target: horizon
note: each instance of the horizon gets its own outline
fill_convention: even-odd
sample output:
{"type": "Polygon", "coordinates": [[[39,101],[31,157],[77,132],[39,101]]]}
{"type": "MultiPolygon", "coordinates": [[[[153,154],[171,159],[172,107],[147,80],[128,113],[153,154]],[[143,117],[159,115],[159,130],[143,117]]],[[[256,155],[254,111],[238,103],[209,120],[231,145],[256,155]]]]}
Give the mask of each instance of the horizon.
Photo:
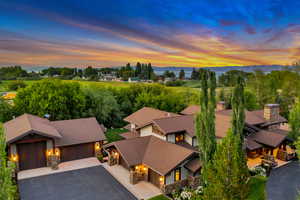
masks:
{"type": "Polygon", "coordinates": [[[86,67],[90,65],[94,67],[111,67],[122,66],[130,62],[134,67],[137,62],[150,63],[156,67],[218,67],[282,65],[288,65],[300,58],[300,14],[298,10],[300,3],[292,0],[283,1],[257,0],[249,2],[236,0],[232,1],[220,0],[213,2],[206,0],[201,2],[192,0],[188,2],[177,0],[152,1],[140,0],[131,1],[119,0],[113,2],[101,1],[91,1],[87,2],[64,0],[59,2],[30,0],[24,1],[12,0],[8,2],[0,2],[0,66],[19,65],[23,67],[86,67]]]}

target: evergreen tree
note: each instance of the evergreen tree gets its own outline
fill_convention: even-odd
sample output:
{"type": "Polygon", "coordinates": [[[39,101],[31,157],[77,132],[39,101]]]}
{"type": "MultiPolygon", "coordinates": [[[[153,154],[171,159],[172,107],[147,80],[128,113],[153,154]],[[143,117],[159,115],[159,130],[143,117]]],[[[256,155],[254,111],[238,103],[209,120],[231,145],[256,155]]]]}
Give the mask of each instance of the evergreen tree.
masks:
{"type": "Polygon", "coordinates": [[[245,103],[244,92],[244,81],[242,77],[240,75],[237,79],[236,86],[233,90],[232,101],[231,100],[232,112],[233,112],[232,117],[232,131],[234,135],[236,135],[240,136],[241,140],[241,144],[244,140],[244,135],[243,133],[245,121],[245,114],[244,107],[245,103]]]}
{"type": "Polygon", "coordinates": [[[135,76],[138,77],[140,76],[141,72],[141,64],[138,62],[137,61],[135,72],[135,76]]]}
{"type": "Polygon", "coordinates": [[[297,101],[293,107],[289,114],[289,121],[290,129],[291,129],[289,133],[289,137],[295,140],[297,140],[298,137],[300,137],[300,103],[298,99],[297,101]]]}
{"type": "Polygon", "coordinates": [[[181,80],[185,79],[185,71],[182,69],[179,74],[179,79],[181,79],[181,80]]]}
{"type": "Polygon", "coordinates": [[[205,71],[205,73],[202,73],[202,77],[200,78],[201,82],[200,105],[200,111],[197,115],[195,123],[196,125],[196,134],[199,146],[200,156],[201,161],[204,169],[206,164],[210,161],[214,153],[216,148],[215,125],[215,114],[216,102],[215,97],[216,81],[215,72],[205,71]]]}
{"type": "Polygon", "coordinates": [[[16,191],[16,187],[13,182],[12,177],[13,170],[13,166],[7,162],[6,147],[6,142],[2,126],[0,124],[0,187],[0,199],[7,200],[13,200],[15,199],[16,191]]]}
{"type": "Polygon", "coordinates": [[[194,67],[193,70],[191,74],[191,79],[194,80],[199,80],[200,79],[199,74],[194,67]]]}

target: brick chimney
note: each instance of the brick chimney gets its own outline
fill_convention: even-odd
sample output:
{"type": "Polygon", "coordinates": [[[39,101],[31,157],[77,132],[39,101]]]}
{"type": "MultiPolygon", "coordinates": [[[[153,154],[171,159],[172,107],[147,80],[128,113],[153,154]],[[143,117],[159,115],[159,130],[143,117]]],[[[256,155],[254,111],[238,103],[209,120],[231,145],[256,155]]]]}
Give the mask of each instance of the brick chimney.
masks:
{"type": "Polygon", "coordinates": [[[269,121],[275,121],[279,119],[279,104],[266,104],[264,107],[264,118],[269,121]]]}
{"type": "Polygon", "coordinates": [[[224,101],[219,101],[216,106],[216,111],[219,111],[226,110],[226,105],[224,101]]]}

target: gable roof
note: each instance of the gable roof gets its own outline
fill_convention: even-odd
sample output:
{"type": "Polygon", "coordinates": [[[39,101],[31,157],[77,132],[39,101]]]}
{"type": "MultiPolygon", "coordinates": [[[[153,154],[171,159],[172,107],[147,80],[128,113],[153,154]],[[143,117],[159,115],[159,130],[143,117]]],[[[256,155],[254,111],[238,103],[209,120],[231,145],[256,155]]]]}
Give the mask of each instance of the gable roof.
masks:
{"type": "Polygon", "coordinates": [[[47,119],[32,115],[28,114],[24,114],[16,118],[7,122],[3,126],[6,137],[6,141],[8,144],[16,141],[22,138],[28,134],[33,133],[55,139],[55,146],[61,146],[77,144],[99,141],[105,139],[105,136],[103,130],[95,118],[86,118],[70,120],[54,121],[50,121],[47,119]]]}
{"type": "Polygon", "coordinates": [[[259,132],[253,133],[247,137],[247,138],[252,140],[258,143],[266,145],[273,147],[277,147],[286,139],[287,135],[287,134],[280,133],[275,130],[260,130],[259,132]]]}
{"type": "Polygon", "coordinates": [[[154,119],[163,118],[173,116],[177,116],[179,115],[174,113],[163,111],[156,109],[148,107],[143,107],[143,108],[124,118],[124,121],[135,124],[139,127],[150,122],[154,119]]]}
{"type": "MultiPolygon", "coordinates": [[[[287,120],[283,117],[280,114],[277,121],[273,122],[270,122],[264,118],[264,110],[247,111],[246,109],[245,114],[245,121],[247,124],[254,125],[263,125],[267,126],[271,123],[271,124],[276,123],[280,123],[287,122],[287,120]]],[[[193,115],[200,111],[200,106],[196,105],[190,105],[182,111],[181,110],[181,114],[188,115],[193,115]]],[[[228,110],[224,110],[216,111],[216,116],[219,115],[224,115],[230,117],[231,117],[232,111],[231,109],[226,109],[228,110]]]]}
{"type": "Polygon", "coordinates": [[[24,114],[14,119],[7,122],[3,125],[7,143],[11,143],[27,135],[28,134],[33,132],[40,135],[52,138],[62,138],[61,134],[57,131],[57,129],[52,126],[49,120],[44,118],[40,118],[40,117],[28,114],[24,114]]]}
{"type": "MultiPolygon", "coordinates": [[[[169,118],[153,119],[152,124],[156,125],[162,132],[162,133],[166,135],[172,133],[180,132],[184,131],[189,135],[192,137],[196,136],[195,134],[194,115],[179,115],[181,116],[167,117],[169,118]]],[[[221,115],[216,115],[216,137],[218,138],[222,138],[226,136],[228,130],[231,126],[231,118],[227,116],[221,115]]],[[[146,126],[150,124],[150,123],[146,124],[144,125],[146,126]]],[[[143,126],[139,127],[143,129],[143,126]]]]}
{"type": "Polygon", "coordinates": [[[143,164],[149,167],[161,175],[165,175],[169,173],[173,169],[196,152],[178,145],[167,142],[158,138],[154,136],[144,136],[146,137],[141,137],[124,140],[114,142],[105,147],[106,148],[111,146],[115,146],[125,161],[127,162],[128,166],[133,166],[143,164]]]}
{"type": "Polygon", "coordinates": [[[78,144],[93,142],[104,140],[105,140],[105,137],[103,129],[98,123],[96,119],[97,118],[92,117],[90,118],[85,118],[69,120],[56,121],[52,121],[51,124],[54,127],[58,130],[62,137],[60,138],[56,138],[55,141],[55,145],[58,146],[62,146],[78,144]]]}

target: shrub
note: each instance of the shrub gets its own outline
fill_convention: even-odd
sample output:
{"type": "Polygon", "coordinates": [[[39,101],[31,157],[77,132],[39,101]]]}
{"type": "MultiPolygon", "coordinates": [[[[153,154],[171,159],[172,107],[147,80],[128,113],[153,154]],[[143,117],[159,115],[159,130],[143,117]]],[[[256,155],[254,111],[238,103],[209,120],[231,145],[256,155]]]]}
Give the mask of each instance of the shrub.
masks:
{"type": "Polygon", "coordinates": [[[13,91],[15,91],[19,89],[20,88],[25,88],[26,86],[25,82],[21,80],[18,80],[14,81],[9,82],[9,84],[7,86],[8,90],[13,91]]]}

